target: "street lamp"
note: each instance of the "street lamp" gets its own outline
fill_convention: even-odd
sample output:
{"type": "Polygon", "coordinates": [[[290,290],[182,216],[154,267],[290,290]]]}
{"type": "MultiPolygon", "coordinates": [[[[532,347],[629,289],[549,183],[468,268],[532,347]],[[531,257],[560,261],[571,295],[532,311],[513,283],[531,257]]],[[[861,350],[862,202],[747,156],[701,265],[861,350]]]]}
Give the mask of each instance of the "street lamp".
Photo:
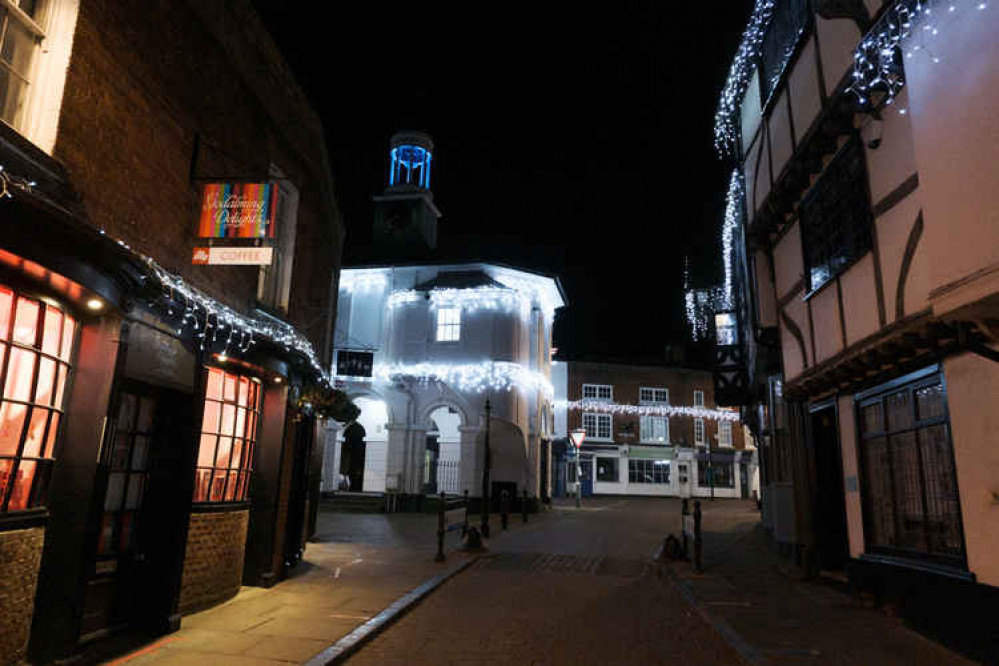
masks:
{"type": "Polygon", "coordinates": [[[586,437],[586,432],[585,428],[577,428],[570,433],[570,437],[576,451],[576,507],[581,508],[581,475],[580,452],[581,447],[586,437]]]}

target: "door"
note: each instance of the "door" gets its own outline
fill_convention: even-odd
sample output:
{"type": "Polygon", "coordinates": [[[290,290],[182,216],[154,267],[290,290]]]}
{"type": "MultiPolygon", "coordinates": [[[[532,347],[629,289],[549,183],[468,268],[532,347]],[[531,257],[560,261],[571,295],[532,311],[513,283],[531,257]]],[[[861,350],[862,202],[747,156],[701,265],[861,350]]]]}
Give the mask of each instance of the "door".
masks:
{"type": "Polygon", "coordinates": [[[284,563],[283,572],[285,576],[304,556],[306,517],[308,498],[309,463],[312,457],[312,448],[314,444],[315,415],[300,418],[295,427],[295,434],[293,463],[284,546],[284,563]]]}
{"type": "Polygon", "coordinates": [[[540,450],[540,459],[539,463],[540,469],[540,497],[543,502],[549,502],[550,467],[550,461],[549,454],[551,443],[546,440],[542,440],[540,450]]]}
{"type": "Polygon", "coordinates": [[[820,567],[829,571],[843,568],[848,556],[848,541],[845,510],[845,498],[841,457],[835,408],[831,406],[811,412],[809,423],[816,478],[815,491],[815,523],[820,567]]]}
{"type": "Polygon", "coordinates": [[[190,485],[178,481],[182,475],[192,475],[193,435],[191,425],[193,416],[191,395],[125,381],[118,393],[114,429],[106,439],[97,477],[104,494],[98,506],[96,554],[88,575],[80,633],[81,638],[109,633],[126,626],[163,627],[173,613],[183,556],[187,513],[189,509],[190,485]],[[177,494],[186,488],[187,495],[177,494]]]}
{"type": "Polygon", "coordinates": [[[580,461],[580,481],[582,485],[581,490],[581,495],[584,497],[588,497],[592,496],[593,490],[593,463],[592,459],[584,459],[580,461]]]}
{"type": "Polygon", "coordinates": [[[424,481],[423,479],[424,491],[427,494],[436,494],[438,491],[438,483],[439,441],[438,436],[434,435],[427,435],[426,440],[424,467],[424,481]]]}
{"type": "Polygon", "coordinates": [[[740,480],[741,496],[744,500],[749,498],[749,482],[748,467],[746,463],[740,463],[739,467],[740,473],[740,480]]]}
{"type": "Polygon", "coordinates": [[[358,492],[363,491],[363,485],[365,462],[365,452],[366,444],[364,439],[366,434],[364,428],[358,423],[354,423],[345,430],[341,459],[341,473],[347,477],[349,482],[349,491],[358,492]]]}

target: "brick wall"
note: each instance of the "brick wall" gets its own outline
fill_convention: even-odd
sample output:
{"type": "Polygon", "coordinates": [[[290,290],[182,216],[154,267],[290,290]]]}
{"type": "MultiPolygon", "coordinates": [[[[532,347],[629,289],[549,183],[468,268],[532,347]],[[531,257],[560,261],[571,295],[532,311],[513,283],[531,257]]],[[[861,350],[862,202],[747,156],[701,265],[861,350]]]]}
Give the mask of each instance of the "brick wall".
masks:
{"type": "Polygon", "coordinates": [[[191,179],[196,136],[200,141],[194,176],[237,181],[266,178],[272,163],[300,190],[298,227],[289,316],[318,347],[324,343],[325,319],[316,315],[330,308],[332,272],[339,264],[344,233],[332,192],[322,126],[246,1],[206,3],[151,0],[124,3],[117,0],[84,0],[81,4],[54,153],[65,164],[91,222],[233,307],[244,310],[254,306],[258,267],[191,265],[202,181],[191,179]]]}
{"type": "MultiPolygon", "coordinates": [[[[567,383],[567,399],[573,401],[582,399],[582,384],[604,384],[613,386],[613,401],[618,404],[638,405],[640,401],[640,388],[668,388],[670,405],[692,407],[694,389],[704,390],[704,406],[710,409],[716,407],[713,394],[713,379],[710,371],[654,366],[636,366],[620,364],[573,361],[569,363],[567,383]]],[[[620,444],[640,444],[640,419],[638,415],[615,414],[613,418],[613,431],[616,442],[620,444]],[[634,437],[619,437],[622,432],[632,432],[634,437]]],[[[694,420],[690,417],[675,416],[670,418],[669,426],[671,444],[678,445],[694,446],[694,420]]],[[[574,410],[567,414],[568,431],[582,427],[582,411],[574,410]]],[[[705,436],[708,441],[717,442],[718,423],[706,418],[705,423],[705,436]]],[[[744,448],[742,428],[737,424],[733,424],[733,447],[744,448]]]]}
{"type": "Polygon", "coordinates": [[[29,636],[37,582],[44,538],[44,527],[0,532],[0,562],[4,563],[0,579],[0,664],[14,664],[22,660],[29,636]]]}
{"type": "Polygon", "coordinates": [[[238,592],[242,582],[249,510],[192,513],[186,547],[179,606],[179,613],[187,614],[215,605],[232,597],[238,592]]]}

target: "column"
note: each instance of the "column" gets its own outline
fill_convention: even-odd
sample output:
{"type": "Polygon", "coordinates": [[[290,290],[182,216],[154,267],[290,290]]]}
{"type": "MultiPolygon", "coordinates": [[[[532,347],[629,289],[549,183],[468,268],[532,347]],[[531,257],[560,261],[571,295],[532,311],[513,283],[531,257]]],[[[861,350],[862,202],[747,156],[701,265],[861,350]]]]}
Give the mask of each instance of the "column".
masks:
{"type": "Polygon", "coordinates": [[[467,489],[471,497],[481,497],[481,480],[483,463],[484,445],[479,440],[479,436],[482,431],[482,427],[477,425],[467,425],[458,427],[460,435],[460,446],[461,450],[459,472],[459,493],[467,489]]]}

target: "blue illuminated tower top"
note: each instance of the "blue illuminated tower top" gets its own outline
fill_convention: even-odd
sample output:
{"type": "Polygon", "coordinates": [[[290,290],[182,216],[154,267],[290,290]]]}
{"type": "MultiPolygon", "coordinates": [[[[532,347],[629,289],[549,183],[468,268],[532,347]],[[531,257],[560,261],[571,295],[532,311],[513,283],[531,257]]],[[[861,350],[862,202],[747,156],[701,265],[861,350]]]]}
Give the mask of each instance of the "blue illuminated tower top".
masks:
{"type": "Polygon", "coordinates": [[[388,183],[383,194],[374,197],[375,207],[373,239],[380,251],[388,258],[406,259],[416,257],[436,248],[438,220],[442,215],[435,205],[430,187],[431,181],[433,142],[429,135],[415,131],[398,131],[391,138],[388,183]]]}
{"type": "Polygon", "coordinates": [[[403,131],[393,135],[390,140],[390,158],[389,179],[387,191],[430,190],[433,143],[430,136],[421,132],[403,131]]]}

